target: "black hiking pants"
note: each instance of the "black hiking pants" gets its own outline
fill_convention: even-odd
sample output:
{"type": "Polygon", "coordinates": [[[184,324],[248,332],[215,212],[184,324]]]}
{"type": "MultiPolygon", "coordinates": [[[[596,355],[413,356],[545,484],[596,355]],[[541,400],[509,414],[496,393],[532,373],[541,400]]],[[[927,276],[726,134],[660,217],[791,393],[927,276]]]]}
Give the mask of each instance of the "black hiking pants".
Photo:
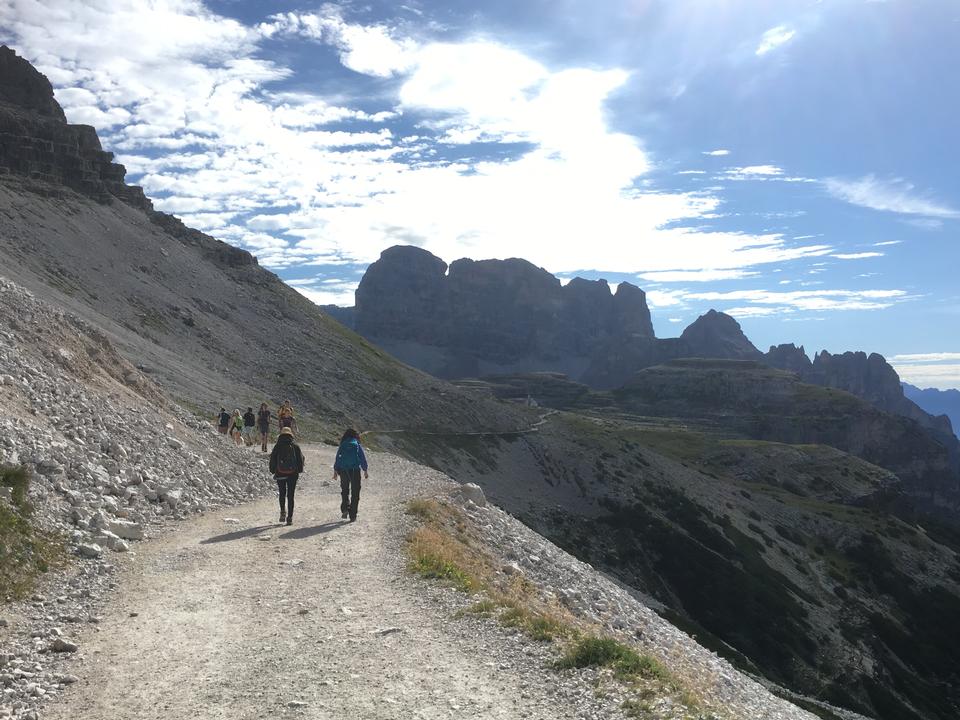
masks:
{"type": "Polygon", "coordinates": [[[289,517],[293,517],[294,505],[294,499],[298,475],[282,476],[275,476],[278,486],[280,511],[289,517]]]}
{"type": "Polygon", "coordinates": [[[341,469],[337,471],[340,478],[342,502],[341,503],[341,513],[348,513],[351,520],[355,520],[357,516],[359,500],[361,488],[361,472],[360,468],[352,468],[350,469],[341,469]]]}

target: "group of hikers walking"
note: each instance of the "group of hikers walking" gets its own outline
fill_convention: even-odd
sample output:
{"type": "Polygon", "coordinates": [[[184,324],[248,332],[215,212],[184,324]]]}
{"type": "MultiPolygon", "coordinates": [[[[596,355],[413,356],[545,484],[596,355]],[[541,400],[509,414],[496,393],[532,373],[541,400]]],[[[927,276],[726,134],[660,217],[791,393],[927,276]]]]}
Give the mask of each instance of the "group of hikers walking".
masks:
{"type": "MultiPolygon", "coordinates": [[[[231,414],[222,406],[217,416],[217,428],[220,433],[232,437],[237,446],[245,445],[250,446],[254,445],[259,436],[262,452],[267,452],[271,429],[274,423],[274,416],[267,403],[262,403],[256,415],[252,407],[248,407],[246,412],[242,414],[239,408],[231,414]]],[[[285,400],[276,413],[276,424],[279,430],[287,428],[296,433],[297,428],[295,416],[289,400],[285,400]]]]}
{"type": "MultiPolygon", "coordinates": [[[[290,401],[286,399],[276,414],[279,431],[277,440],[270,454],[269,469],[277,484],[280,510],[279,522],[289,526],[293,524],[296,486],[305,466],[304,454],[295,439],[296,421],[290,401]]],[[[357,519],[361,486],[361,473],[364,480],[369,478],[367,460],[357,431],[351,428],[346,430],[340,440],[333,466],[333,480],[340,479],[341,499],[341,518],[353,522],[357,519]]],[[[266,452],[273,416],[267,404],[263,402],[255,415],[251,406],[243,415],[238,408],[231,416],[222,406],[216,420],[219,433],[232,436],[237,445],[254,445],[254,431],[259,432],[262,452],[266,452]]]]}

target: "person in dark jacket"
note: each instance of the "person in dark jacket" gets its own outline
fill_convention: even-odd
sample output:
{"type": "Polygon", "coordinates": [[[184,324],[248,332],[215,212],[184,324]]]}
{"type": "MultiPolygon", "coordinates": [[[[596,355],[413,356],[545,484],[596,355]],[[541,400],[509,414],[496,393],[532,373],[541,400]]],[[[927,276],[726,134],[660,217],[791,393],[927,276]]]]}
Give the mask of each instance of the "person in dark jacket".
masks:
{"type": "Polygon", "coordinates": [[[349,517],[350,522],[356,521],[357,516],[361,485],[361,469],[365,480],[369,478],[367,461],[356,430],[347,429],[341,439],[334,464],[334,481],[339,474],[341,486],[341,516],[344,520],[349,517]]]}
{"type": "Polygon", "coordinates": [[[245,446],[253,446],[256,421],[256,417],[252,407],[248,407],[246,412],[243,416],[244,426],[242,432],[243,441],[245,446]]]}
{"type": "Polygon", "coordinates": [[[305,466],[303,453],[294,440],[292,432],[288,426],[281,430],[277,441],[271,453],[269,464],[269,469],[276,479],[278,487],[280,508],[280,522],[292,526],[294,507],[294,498],[298,477],[303,471],[305,466]]]}
{"type": "Polygon", "coordinates": [[[260,435],[261,445],[262,452],[266,453],[269,437],[272,414],[268,407],[267,403],[262,403],[257,415],[257,424],[260,435]]]}

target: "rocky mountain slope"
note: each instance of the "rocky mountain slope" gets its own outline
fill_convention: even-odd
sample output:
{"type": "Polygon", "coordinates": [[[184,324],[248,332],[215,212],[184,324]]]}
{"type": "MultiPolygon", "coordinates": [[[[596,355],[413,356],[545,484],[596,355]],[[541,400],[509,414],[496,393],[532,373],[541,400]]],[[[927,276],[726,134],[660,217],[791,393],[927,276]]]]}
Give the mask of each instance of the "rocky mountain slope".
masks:
{"type": "Polygon", "coordinates": [[[426,461],[461,481],[478,482],[496,502],[538,532],[642,594],[661,613],[740,666],[806,695],[880,719],[947,720],[960,712],[956,667],[960,667],[960,642],[951,620],[960,610],[960,536],[955,527],[915,511],[895,474],[836,449],[809,443],[832,425],[843,428],[851,443],[868,441],[872,433],[901,432],[890,440],[909,442],[911,422],[880,412],[844,392],[848,404],[867,406],[873,415],[835,416],[837,402],[820,418],[817,399],[841,392],[797,384],[795,377],[764,368],[769,383],[781,384],[781,400],[793,402],[799,393],[809,415],[780,416],[774,402],[766,404],[773,416],[757,417],[740,405],[740,393],[723,396],[723,377],[713,387],[728,404],[699,401],[706,379],[698,371],[671,386],[692,390],[687,396],[661,394],[659,375],[682,370],[659,369],[625,398],[640,413],[654,408],[662,416],[614,414],[615,405],[590,412],[587,399],[579,397],[579,412],[550,415],[537,433],[493,435],[374,434],[378,444],[426,461]],[[744,433],[760,429],[767,438],[780,435],[799,444],[753,439],[744,433]]]}
{"type": "Polygon", "coordinates": [[[523,425],[519,412],[485,402],[467,402],[460,392],[404,365],[343,327],[258,264],[251,254],[186,227],[174,217],[155,211],[140,190],[123,184],[124,171],[100,146],[93,128],[66,124],[47,79],[7,48],[3,48],[0,81],[0,252],[2,272],[101,329],[122,354],[186,405],[207,415],[224,403],[232,407],[290,398],[299,411],[314,417],[317,430],[331,435],[346,424],[423,427],[454,422],[467,427],[505,427],[523,425]]]}
{"type": "Polygon", "coordinates": [[[902,385],[904,394],[907,398],[915,403],[928,414],[935,416],[947,416],[950,420],[955,434],[960,435],[960,390],[940,390],[933,388],[921,389],[910,384],[904,382],[902,385]]]}

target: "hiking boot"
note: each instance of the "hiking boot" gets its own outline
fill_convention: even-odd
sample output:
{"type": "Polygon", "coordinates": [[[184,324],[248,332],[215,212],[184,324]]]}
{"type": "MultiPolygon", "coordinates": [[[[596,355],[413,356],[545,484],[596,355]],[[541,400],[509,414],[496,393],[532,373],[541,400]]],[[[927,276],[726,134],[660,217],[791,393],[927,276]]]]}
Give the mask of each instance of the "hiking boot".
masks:
{"type": "Polygon", "coordinates": [[[287,519],[287,517],[285,512],[280,512],[279,522],[282,523],[287,519]]]}
{"type": "Polygon", "coordinates": [[[356,521],[358,517],[354,516],[350,516],[349,521],[350,522],[352,523],[356,521]]]}
{"type": "Polygon", "coordinates": [[[293,521],[292,519],[292,515],[286,519],[286,524],[287,526],[291,526],[293,521]]]}
{"type": "Polygon", "coordinates": [[[341,519],[347,519],[349,516],[348,512],[343,511],[341,515],[341,519]]]}

